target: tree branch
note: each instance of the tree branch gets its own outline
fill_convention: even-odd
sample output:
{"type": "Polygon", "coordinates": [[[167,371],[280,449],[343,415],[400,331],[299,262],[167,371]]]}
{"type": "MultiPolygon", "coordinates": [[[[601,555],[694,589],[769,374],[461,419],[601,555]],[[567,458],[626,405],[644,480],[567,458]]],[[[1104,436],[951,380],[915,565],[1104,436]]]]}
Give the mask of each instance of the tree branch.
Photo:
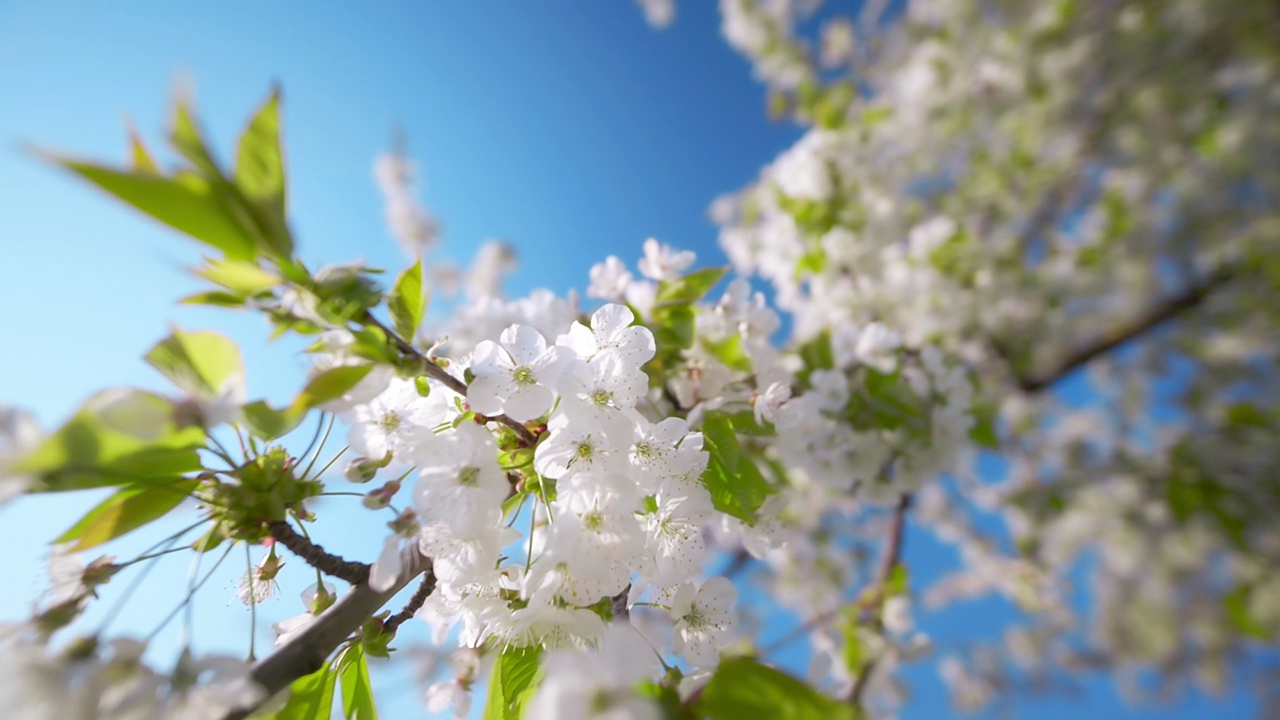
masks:
{"type": "MultiPolygon", "coordinates": [[[[864,595],[863,604],[875,604],[882,596],[895,568],[900,562],[903,544],[906,515],[912,500],[912,495],[908,493],[902,496],[894,510],[887,535],[885,548],[875,576],[875,582],[864,595]]],[[[878,656],[869,659],[863,664],[848,694],[848,702],[860,707],[862,698],[879,658],[878,656]]]]}
{"type": "MultiPolygon", "coordinates": [[[[423,372],[465,398],[468,386],[415,348],[412,344],[400,336],[370,313],[366,312],[364,321],[379,328],[401,353],[419,360],[423,367],[423,372]]],[[[537,442],[537,438],[524,424],[505,415],[485,416],[514,430],[527,447],[533,447],[537,442]]]]}
{"type": "Polygon", "coordinates": [[[1232,265],[1227,265],[1212,273],[1204,282],[1194,286],[1157,304],[1134,320],[1131,324],[1102,335],[1067,356],[1058,366],[1047,372],[1037,375],[1018,377],[1018,387],[1025,392],[1034,393],[1045,389],[1096,358],[1107,353],[1187,311],[1200,305],[1215,291],[1239,275],[1239,267],[1232,265]]]}
{"type": "MultiPolygon", "coordinates": [[[[425,573],[433,579],[431,561],[414,548],[411,557],[406,558],[404,569],[394,585],[384,592],[376,592],[363,584],[356,585],[342,598],[318,617],[307,627],[270,655],[255,663],[251,670],[251,678],[266,691],[263,702],[247,704],[226,715],[224,720],[242,720],[263,704],[265,700],[288,687],[296,680],[319,670],[335,649],[356,631],[389,600],[419,575],[425,573]]],[[[420,589],[418,594],[428,595],[420,589]]]]}
{"type": "Polygon", "coordinates": [[[354,585],[362,584],[367,580],[370,568],[368,564],[346,560],[326,551],[320,546],[300,535],[286,521],[281,520],[268,523],[268,528],[273,538],[310,565],[324,573],[346,581],[354,585]]]}
{"type": "Polygon", "coordinates": [[[423,580],[414,594],[401,610],[383,622],[383,631],[394,635],[400,625],[412,618],[423,605],[430,594],[434,591],[436,583],[433,568],[429,567],[424,571],[423,580]]]}

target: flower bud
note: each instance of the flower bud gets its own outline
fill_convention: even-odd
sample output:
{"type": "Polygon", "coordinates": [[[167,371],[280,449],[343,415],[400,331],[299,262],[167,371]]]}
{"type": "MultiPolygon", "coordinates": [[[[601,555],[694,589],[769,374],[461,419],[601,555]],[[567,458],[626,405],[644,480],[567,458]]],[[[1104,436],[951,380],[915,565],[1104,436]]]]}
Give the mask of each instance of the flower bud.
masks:
{"type": "Polygon", "coordinates": [[[384,458],[378,460],[362,457],[355,458],[348,465],[344,474],[347,480],[354,483],[361,484],[371,481],[376,475],[378,470],[387,466],[392,458],[389,452],[384,458]]]}

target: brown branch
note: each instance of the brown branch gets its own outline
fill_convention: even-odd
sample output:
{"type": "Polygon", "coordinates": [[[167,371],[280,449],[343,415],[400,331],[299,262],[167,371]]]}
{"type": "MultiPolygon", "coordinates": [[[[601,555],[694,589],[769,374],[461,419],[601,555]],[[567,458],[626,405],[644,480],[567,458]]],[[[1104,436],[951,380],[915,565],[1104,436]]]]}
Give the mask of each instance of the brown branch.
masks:
{"type": "Polygon", "coordinates": [[[287,688],[296,680],[318,671],[336,648],[355,632],[388,601],[420,574],[431,572],[431,561],[415,549],[405,560],[404,568],[394,585],[384,592],[375,592],[363,583],[353,586],[350,592],[318,617],[308,626],[270,655],[255,663],[250,670],[251,679],[263,688],[266,694],[260,701],[245,704],[227,714],[223,720],[242,720],[277,693],[287,688]]]}
{"type": "Polygon", "coordinates": [[[1047,388],[1091,361],[1148,332],[1183,313],[1200,305],[1215,291],[1239,275],[1238,266],[1227,265],[1212,273],[1204,282],[1194,286],[1157,304],[1135,319],[1133,323],[1102,335],[1069,355],[1055,368],[1045,373],[1017,378],[1019,389],[1029,393],[1038,392],[1047,388]]]}
{"type": "MultiPolygon", "coordinates": [[[[379,328],[401,353],[418,360],[427,376],[440,382],[451,390],[465,398],[468,386],[418,350],[409,342],[400,336],[370,313],[366,312],[364,321],[379,328]]],[[[517,433],[526,447],[534,447],[538,438],[524,424],[504,415],[486,416],[487,419],[496,421],[510,428],[517,433]]]]}
{"type": "Polygon", "coordinates": [[[412,618],[423,605],[430,594],[434,591],[436,584],[436,578],[429,562],[421,583],[407,603],[400,611],[386,619],[383,623],[384,632],[394,635],[400,625],[412,618]]]}
{"type": "Polygon", "coordinates": [[[310,565],[326,574],[346,581],[354,585],[362,584],[367,580],[370,568],[368,564],[346,560],[324,550],[324,548],[296,532],[285,520],[270,522],[268,528],[273,538],[310,565]]]}
{"type": "MultiPolygon", "coordinates": [[[[877,570],[874,583],[864,595],[863,605],[873,604],[881,598],[894,570],[900,563],[904,537],[905,519],[912,500],[912,495],[908,493],[902,496],[894,510],[886,540],[885,550],[877,570]]],[[[849,703],[856,706],[861,706],[862,698],[879,658],[875,657],[866,661],[856,677],[847,697],[849,703]]]]}

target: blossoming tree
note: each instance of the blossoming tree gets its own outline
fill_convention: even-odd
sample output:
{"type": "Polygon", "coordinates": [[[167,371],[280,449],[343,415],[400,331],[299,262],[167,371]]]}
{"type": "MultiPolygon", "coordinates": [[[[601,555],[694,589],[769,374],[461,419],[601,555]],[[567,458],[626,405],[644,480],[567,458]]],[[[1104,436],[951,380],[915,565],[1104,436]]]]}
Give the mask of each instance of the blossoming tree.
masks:
{"type": "MultiPolygon", "coordinates": [[[[1280,64],[1275,6],[1246,0],[1109,3],[910,2],[901,17],[881,18],[886,3],[868,2],[855,19],[797,0],[722,0],[725,35],[768,86],[770,111],[811,129],[745,189],[712,204],[731,268],[698,266],[695,255],[649,239],[634,270],[614,256],[592,268],[586,301],[545,292],[508,300],[498,290],[511,253],[490,244],[466,271],[427,261],[437,224],[414,196],[412,164],[398,151],[377,160],[389,228],[417,260],[388,280],[363,264],[312,266],[300,259],[290,230],[277,92],[252,114],[229,164],[211,154],[188,104],[177,102],[169,140],[179,165],[165,169],[136,135],[125,168],[50,155],[47,159],[208,248],[198,274],[209,287],[182,302],[260,312],[275,333],[307,336],[312,369],[286,405],[248,399],[240,350],[218,333],[176,329],[145,356],[174,386],[169,394],[122,388],[95,395],[61,427],[43,431],[15,408],[0,413],[0,497],[109,488],[113,494],[55,539],[52,591],[29,622],[0,628],[0,698],[21,717],[328,718],[334,706],[351,719],[377,716],[367,658],[388,656],[405,622],[426,622],[452,670],[426,692],[429,708],[467,716],[481,681],[484,718],[851,718],[891,716],[904,698],[898,666],[932,658],[929,637],[914,630],[911,606],[1000,593],[1019,604],[1023,618],[970,657],[934,657],[959,706],[978,710],[998,695],[1085,666],[1222,688],[1239,664],[1280,632],[1277,347],[1280,64]],[[297,617],[275,625],[277,645],[251,661],[183,654],[168,672],[142,663],[144,641],[75,636],[75,621],[102,585],[170,552],[222,558],[235,551],[259,555],[237,592],[250,611],[275,592],[281,565],[292,557],[316,570],[297,617]],[[386,533],[378,558],[352,558],[309,539],[316,499],[335,485],[359,489],[374,532],[386,533]],[[743,619],[777,605],[800,620],[782,643],[808,636],[813,658],[804,676],[777,668],[743,619]],[[901,555],[909,514],[914,526],[960,548],[961,567],[930,588],[914,583],[901,555]],[[81,560],[173,513],[192,521],[135,558],[81,560]],[[1052,388],[1082,371],[1097,402],[1083,409],[1052,388]],[[1092,575],[1087,612],[1069,600],[1083,564],[1092,575]],[[1004,478],[976,472],[983,452],[1007,458],[1004,478]],[[428,319],[426,298],[457,294],[465,301],[428,319]],[[982,512],[1002,518],[1008,531],[992,538],[972,518],[982,512]],[[24,677],[65,686],[61,694],[25,693],[24,677]]],[[[655,25],[674,19],[671,2],[641,3],[655,25]]]]}

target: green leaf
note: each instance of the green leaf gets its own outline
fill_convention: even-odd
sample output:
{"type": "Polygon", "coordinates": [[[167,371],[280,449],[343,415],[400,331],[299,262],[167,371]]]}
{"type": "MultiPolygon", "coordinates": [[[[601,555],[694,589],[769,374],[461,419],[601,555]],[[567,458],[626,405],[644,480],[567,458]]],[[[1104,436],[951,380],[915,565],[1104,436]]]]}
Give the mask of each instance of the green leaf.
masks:
{"type": "Polygon", "coordinates": [[[725,513],[749,523],[754,523],[757,512],[770,492],[770,486],[759,471],[754,462],[746,458],[740,459],[735,469],[727,466],[719,452],[712,448],[706,470],[702,474],[701,480],[711,496],[715,508],[725,513]]]}
{"type": "Polygon", "coordinates": [[[1270,425],[1268,416],[1251,403],[1243,402],[1231,406],[1227,409],[1226,418],[1228,424],[1236,426],[1248,426],[1266,428],[1270,425]]]}
{"type": "Polygon", "coordinates": [[[701,429],[704,436],[704,446],[709,454],[708,466],[700,478],[712,497],[714,508],[750,523],[754,523],[757,511],[771,492],[772,488],[751,458],[743,454],[731,416],[721,413],[709,413],[705,418],[701,429]]]}
{"type": "Polygon", "coordinates": [[[991,449],[999,449],[1000,445],[998,436],[995,431],[993,419],[989,416],[979,416],[975,418],[975,423],[969,434],[970,439],[982,446],[991,449]]]}
{"type": "Polygon", "coordinates": [[[745,410],[724,415],[730,420],[735,434],[762,437],[772,437],[777,435],[776,428],[770,424],[761,424],[757,421],[753,410],[745,410]]]}
{"type": "Polygon", "coordinates": [[[396,332],[403,338],[411,342],[415,336],[425,314],[426,304],[423,283],[423,271],[420,257],[413,265],[399,274],[391,291],[387,298],[387,304],[396,332]]]}
{"type": "Polygon", "coordinates": [[[887,598],[906,594],[909,586],[909,573],[906,567],[901,563],[896,563],[892,568],[885,582],[883,592],[883,596],[887,598]]]}
{"type": "Polygon", "coordinates": [[[664,281],[660,282],[657,292],[655,304],[659,306],[672,305],[685,305],[693,303],[703,298],[712,287],[718,283],[728,271],[728,267],[714,267],[698,270],[672,281],[664,281]]]}
{"type": "Polygon", "coordinates": [[[103,190],[157,220],[221,251],[228,257],[251,261],[256,254],[254,238],[242,226],[232,206],[221,192],[207,179],[191,172],[180,172],[171,177],[163,177],[147,171],[119,170],[100,165],[54,156],[53,161],[77,174],[103,190]]]}
{"type": "Polygon", "coordinates": [[[706,685],[695,704],[695,713],[710,720],[744,720],[756,718],[768,718],[772,720],[855,720],[857,708],[824,695],[808,685],[780,671],[764,666],[749,658],[734,658],[722,662],[711,681],[706,685]]]}
{"type": "Polygon", "coordinates": [[[1273,640],[1274,634],[1256,620],[1250,611],[1250,597],[1252,593],[1252,586],[1245,584],[1241,584],[1228,594],[1223,597],[1223,604],[1231,625],[1239,632],[1264,640],[1273,640]]]}
{"type": "Polygon", "coordinates": [[[223,175],[206,143],[200,130],[190,103],[190,97],[179,95],[174,101],[172,125],[169,138],[171,144],[178,153],[207,176],[213,178],[219,178],[223,175]]]}
{"type": "Polygon", "coordinates": [[[244,308],[246,298],[232,293],[219,291],[207,291],[186,296],[178,300],[179,304],[194,305],[205,305],[228,308],[244,308]]]}
{"type": "Polygon", "coordinates": [[[726,416],[722,414],[709,414],[705,417],[702,429],[705,440],[713,446],[728,469],[732,470],[737,467],[739,455],[739,445],[732,421],[726,416]]]}
{"type": "Polygon", "coordinates": [[[272,409],[263,399],[246,404],[242,408],[243,417],[251,432],[260,439],[271,440],[284,436],[297,427],[305,417],[305,410],[301,412],[294,411],[292,407],[281,410],[272,409]]]}
{"type": "Polygon", "coordinates": [[[842,657],[846,668],[852,677],[857,677],[862,668],[865,655],[859,628],[857,622],[856,611],[845,613],[840,622],[841,635],[844,642],[842,657]]]}
{"type": "Polygon", "coordinates": [[[341,679],[344,717],[348,720],[377,720],[377,713],[366,658],[363,651],[359,645],[353,645],[343,655],[339,663],[339,672],[341,679]]]}
{"type": "Polygon", "coordinates": [[[126,123],[129,140],[132,169],[137,172],[155,174],[159,174],[159,169],[131,121],[127,119],[126,123]]]}
{"type": "Polygon", "coordinates": [[[180,388],[199,397],[212,397],[218,394],[230,378],[244,376],[243,364],[238,346],[224,335],[211,331],[184,332],[176,327],[170,336],[153,347],[145,357],[148,362],[180,388]]]}
{"type": "Polygon", "coordinates": [[[536,688],[536,679],[538,674],[541,648],[508,648],[504,650],[495,663],[489,682],[489,694],[483,714],[483,720],[520,720],[525,703],[536,688]]]}
{"type": "Polygon", "coordinates": [[[131,484],[140,480],[166,479],[202,468],[196,448],[203,446],[204,431],[196,427],[179,428],[173,418],[176,409],[172,401],[155,394],[133,389],[117,389],[96,394],[61,428],[27,456],[15,463],[14,470],[39,476],[31,492],[54,492],[131,484]]]}
{"type": "Polygon", "coordinates": [[[727,367],[734,370],[749,372],[753,369],[753,362],[742,347],[740,335],[734,334],[723,341],[715,343],[707,340],[703,340],[704,347],[727,367]]]}
{"type": "Polygon", "coordinates": [[[372,369],[372,365],[344,365],[331,368],[317,375],[311,379],[295,399],[291,407],[291,411],[306,410],[335,399],[340,398],[367,376],[372,369]]]}
{"type": "MultiPolygon", "coordinates": [[[[279,275],[264,269],[255,263],[232,259],[211,260],[206,267],[200,268],[195,274],[230,290],[242,296],[256,294],[270,289],[281,283],[282,279],[279,275]]],[[[243,303],[239,299],[236,304],[243,303]]]]}
{"type": "Polygon", "coordinates": [[[331,713],[338,675],[328,663],[322,668],[313,674],[305,676],[293,682],[290,686],[290,696],[285,706],[277,712],[256,720],[329,720],[331,713]]]}
{"type": "Polygon", "coordinates": [[[286,174],[280,139],[279,91],[276,87],[251,119],[239,140],[233,184],[229,184],[230,193],[238,205],[245,209],[250,226],[264,244],[264,248],[280,259],[289,259],[293,251],[293,240],[286,221],[286,174]]]}
{"type": "Polygon", "coordinates": [[[280,91],[276,88],[253,116],[239,139],[234,177],[234,182],[249,199],[262,205],[281,218],[285,216],[286,202],[285,165],[281,149],[279,109],[280,91]]]}
{"type": "Polygon", "coordinates": [[[801,380],[807,382],[809,373],[818,369],[834,369],[835,365],[828,331],[824,331],[799,346],[798,353],[805,366],[804,370],[799,374],[801,380]]]}
{"type": "Polygon", "coordinates": [[[74,550],[84,550],[114,539],[163,516],[175,508],[194,491],[198,483],[195,479],[177,478],[172,482],[161,482],[121,489],[94,508],[69,529],[56,539],[56,543],[75,541],[74,550]]]}
{"type": "Polygon", "coordinates": [[[676,305],[654,310],[653,329],[659,349],[673,346],[686,349],[692,347],[694,337],[695,319],[695,313],[690,305],[676,305]]]}

